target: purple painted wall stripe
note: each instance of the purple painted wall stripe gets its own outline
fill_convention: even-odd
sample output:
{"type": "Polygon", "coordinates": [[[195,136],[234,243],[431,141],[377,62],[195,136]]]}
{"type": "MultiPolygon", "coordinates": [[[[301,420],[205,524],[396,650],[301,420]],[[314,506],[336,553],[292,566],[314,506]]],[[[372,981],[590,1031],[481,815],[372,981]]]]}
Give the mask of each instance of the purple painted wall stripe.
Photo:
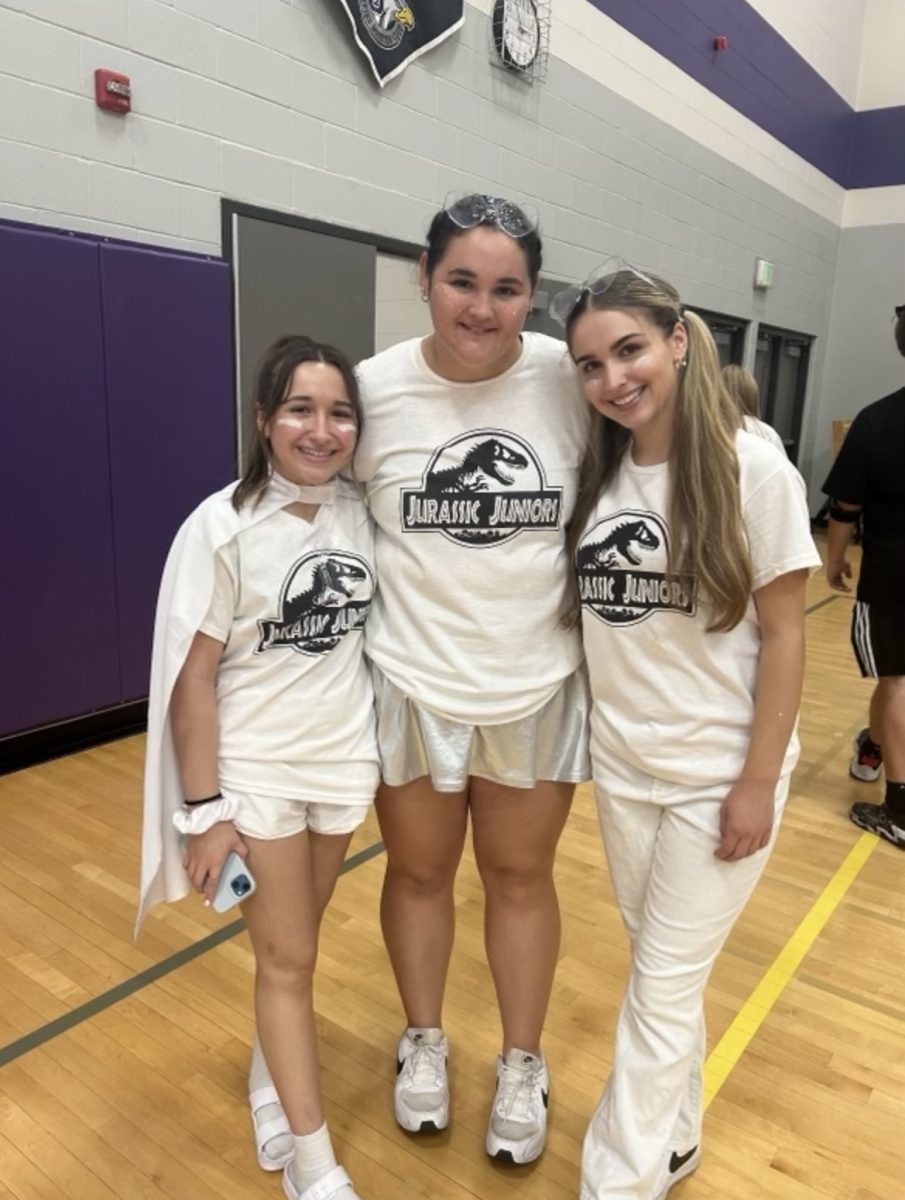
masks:
{"type": "Polygon", "coordinates": [[[746,0],[589,0],[593,5],[843,187],[854,188],[905,183],[905,106],[857,113],[746,0]],[[721,34],[728,38],[727,50],[714,51],[714,38],[721,34]]]}
{"type": "Polygon", "coordinates": [[[860,111],[856,116],[856,131],[853,143],[851,167],[851,177],[859,182],[850,186],[867,187],[892,186],[905,183],[905,106],[860,111]]]}

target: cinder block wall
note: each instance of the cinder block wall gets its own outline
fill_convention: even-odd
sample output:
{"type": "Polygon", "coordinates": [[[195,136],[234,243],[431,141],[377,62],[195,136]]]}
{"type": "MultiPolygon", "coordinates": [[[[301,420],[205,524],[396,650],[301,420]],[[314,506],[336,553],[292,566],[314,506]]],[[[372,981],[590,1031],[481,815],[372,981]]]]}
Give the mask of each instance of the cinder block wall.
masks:
{"type": "Polygon", "coordinates": [[[470,0],[464,30],[379,92],[335,0],[3,0],[0,10],[0,216],[219,254],[220,201],[223,196],[417,242],[432,212],[449,191],[479,188],[531,201],[539,211],[546,248],[545,273],[560,278],[577,278],[612,253],[673,278],[691,304],[817,336],[812,363],[801,466],[806,474],[823,438],[820,392],[844,200],[840,189],[702,89],[622,33],[585,0],[556,0],[553,47],[546,83],[530,89],[490,64],[488,0],[470,0]],[[95,109],[92,72],[99,66],[125,71],[132,79],[135,111],[123,120],[95,109]],[[754,257],[775,261],[777,286],[764,295],[751,287],[754,257]]]}

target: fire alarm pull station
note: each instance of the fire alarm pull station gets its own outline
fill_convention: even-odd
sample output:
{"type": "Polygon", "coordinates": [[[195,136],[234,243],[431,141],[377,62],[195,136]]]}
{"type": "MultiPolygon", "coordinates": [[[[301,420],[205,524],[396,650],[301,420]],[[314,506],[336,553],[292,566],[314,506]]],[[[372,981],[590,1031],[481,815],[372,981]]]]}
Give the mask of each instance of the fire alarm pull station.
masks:
{"type": "Polygon", "coordinates": [[[96,102],[99,107],[122,115],[131,111],[131,89],[130,80],[127,75],[105,69],[97,69],[94,74],[95,80],[95,96],[96,102]]]}

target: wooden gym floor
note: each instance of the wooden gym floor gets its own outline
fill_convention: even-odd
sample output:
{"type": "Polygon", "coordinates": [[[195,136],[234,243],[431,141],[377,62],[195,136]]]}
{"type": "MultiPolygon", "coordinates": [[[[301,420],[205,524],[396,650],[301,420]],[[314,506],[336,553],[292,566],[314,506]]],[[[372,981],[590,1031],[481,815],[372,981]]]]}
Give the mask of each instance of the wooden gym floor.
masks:
{"type": "MultiPolygon", "coordinates": [[[[0,1067],[0,1200],[251,1200],[281,1195],[279,1178],[257,1170],[245,1102],[245,1074],[251,1035],[252,955],[238,921],[211,916],[193,899],[154,911],[133,944],[143,739],[137,736],[0,778],[0,1067]]],[[[881,798],[880,785],[858,784],[846,775],[851,738],[864,722],[870,686],[858,678],[847,642],[851,600],[830,592],[819,574],[810,583],[808,626],[809,659],[801,721],[803,750],[777,851],[714,971],[706,1002],[711,1047],[703,1165],[673,1192],[677,1200],[898,1200],[905,1196],[905,855],[850,825],[846,812],[852,800],[881,798]]],[[[458,932],[445,1019],[452,1046],[453,1120],[448,1133],[417,1140],[396,1129],[391,1110],[394,1047],[402,1021],[376,918],[383,858],[373,817],[360,832],[325,923],[316,992],[328,1113],[337,1151],[364,1200],[501,1200],[517,1192],[528,1200],[575,1200],[582,1135],[609,1067],[614,1018],[627,970],[626,946],[604,868],[590,790],[580,788],[557,862],[565,938],[544,1041],[553,1079],[548,1150],[535,1166],[508,1170],[485,1159],[482,1144],[498,1039],[496,1008],[481,945],[481,894],[472,859],[465,858],[458,885],[458,932]]]]}

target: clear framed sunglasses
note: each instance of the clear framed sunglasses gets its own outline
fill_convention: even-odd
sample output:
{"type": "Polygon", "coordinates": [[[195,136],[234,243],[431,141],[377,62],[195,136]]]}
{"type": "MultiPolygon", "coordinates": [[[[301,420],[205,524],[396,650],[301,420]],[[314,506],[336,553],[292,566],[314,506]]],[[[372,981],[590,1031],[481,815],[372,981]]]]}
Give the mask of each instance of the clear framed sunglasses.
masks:
{"type": "Polygon", "coordinates": [[[500,197],[476,193],[463,196],[458,194],[447,198],[444,210],[453,222],[463,229],[470,229],[480,224],[490,223],[495,225],[510,237],[517,239],[536,231],[538,223],[537,214],[533,210],[520,207],[513,202],[500,197]]]}
{"type": "Polygon", "coordinates": [[[578,303],[588,294],[598,297],[604,296],[627,272],[653,287],[657,286],[652,279],[622,258],[611,257],[601,265],[594,268],[582,284],[570,286],[557,294],[549,304],[549,313],[561,326],[565,327],[572,312],[578,303]]]}

